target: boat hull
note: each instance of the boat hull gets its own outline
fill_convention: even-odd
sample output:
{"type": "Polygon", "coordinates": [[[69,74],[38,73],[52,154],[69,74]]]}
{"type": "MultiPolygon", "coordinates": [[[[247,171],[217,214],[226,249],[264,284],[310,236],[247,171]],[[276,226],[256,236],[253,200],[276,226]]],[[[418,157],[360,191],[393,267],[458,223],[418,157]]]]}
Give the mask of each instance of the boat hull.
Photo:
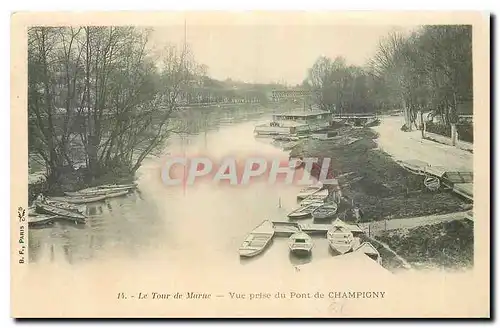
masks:
{"type": "Polygon", "coordinates": [[[316,220],[329,220],[334,218],[336,213],[337,212],[333,212],[329,214],[316,214],[312,213],[313,219],[316,220]]]}
{"type": "Polygon", "coordinates": [[[100,188],[92,189],[91,188],[78,191],[74,192],[65,192],[65,195],[73,197],[82,197],[99,196],[103,196],[109,194],[117,193],[118,192],[129,191],[134,188],[128,187],[117,187],[119,188],[114,188],[104,189],[100,188]]]}
{"type": "Polygon", "coordinates": [[[127,194],[129,190],[123,190],[125,191],[121,191],[113,193],[108,193],[103,195],[95,196],[78,196],[59,198],[51,198],[56,201],[69,203],[74,204],[83,204],[97,202],[102,201],[109,198],[119,197],[127,194]]]}
{"type": "Polygon", "coordinates": [[[54,215],[37,215],[35,216],[28,216],[28,226],[30,227],[39,226],[43,226],[52,224],[54,220],[58,218],[58,216],[54,215]]]}
{"type": "Polygon", "coordinates": [[[242,244],[239,248],[239,253],[240,257],[252,257],[258,255],[264,251],[270,243],[275,233],[273,225],[269,220],[265,220],[258,226],[251,231],[246,237],[242,244]]]}
{"type": "Polygon", "coordinates": [[[311,213],[292,213],[288,215],[288,218],[293,219],[303,219],[311,217],[311,213]]]}
{"type": "Polygon", "coordinates": [[[77,221],[84,222],[86,221],[86,217],[84,215],[64,209],[56,207],[51,205],[45,204],[37,204],[36,207],[36,211],[41,214],[45,214],[73,220],[77,221]]]}
{"type": "Polygon", "coordinates": [[[337,206],[329,204],[325,204],[324,206],[320,207],[314,211],[312,213],[313,219],[316,220],[328,220],[334,218],[336,214],[338,209],[337,206]]]}
{"type": "Polygon", "coordinates": [[[341,254],[344,254],[352,250],[352,243],[350,244],[342,244],[329,241],[329,245],[332,250],[341,254]]]}
{"type": "Polygon", "coordinates": [[[307,234],[303,232],[299,232],[294,234],[289,238],[289,248],[291,253],[297,255],[307,255],[311,253],[313,247],[313,243],[311,237],[307,234]]]}
{"type": "Polygon", "coordinates": [[[294,248],[290,247],[290,251],[293,255],[300,256],[307,256],[311,254],[312,252],[312,248],[294,248]]]}

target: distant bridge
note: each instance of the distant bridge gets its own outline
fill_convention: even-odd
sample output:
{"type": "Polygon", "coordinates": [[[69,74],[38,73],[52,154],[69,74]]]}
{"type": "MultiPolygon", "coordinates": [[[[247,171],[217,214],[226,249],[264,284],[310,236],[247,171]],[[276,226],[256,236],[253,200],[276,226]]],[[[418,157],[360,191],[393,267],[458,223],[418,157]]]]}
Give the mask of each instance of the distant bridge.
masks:
{"type": "Polygon", "coordinates": [[[273,90],[272,93],[272,99],[276,101],[282,99],[291,99],[302,98],[307,97],[320,92],[321,91],[315,90],[273,90]]]}
{"type": "Polygon", "coordinates": [[[376,118],[377,116],[377,114],[373,113],[349,113],[337,114],[335,113],[331,115],[333,119],[367,119],[376,118]]]}

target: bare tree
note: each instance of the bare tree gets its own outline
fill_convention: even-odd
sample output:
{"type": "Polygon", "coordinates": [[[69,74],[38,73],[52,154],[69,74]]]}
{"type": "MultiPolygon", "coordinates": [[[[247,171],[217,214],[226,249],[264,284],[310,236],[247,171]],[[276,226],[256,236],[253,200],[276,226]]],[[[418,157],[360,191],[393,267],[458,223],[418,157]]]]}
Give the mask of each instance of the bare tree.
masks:
{"type": "Polygon", "coordinates": [[[85,163],[87,180],[91,181],[110,171],[117,170],[132,175],[147,155],[163,145],[169,134],[172,115],[177,109],[179,91],[188,87],[201,74],[205,74],[207,68],[198,66],[188,48],[167,47],[159,54],[152,54],[147,46],[149,31],[132,27],[90,27],[68,28],[34,27],[29,30],[28,73],[29,141],[29,150],[42,158],[46,165],[49,182],[55,184],[67,170],[73,170],[78,163],[85,163]]]}

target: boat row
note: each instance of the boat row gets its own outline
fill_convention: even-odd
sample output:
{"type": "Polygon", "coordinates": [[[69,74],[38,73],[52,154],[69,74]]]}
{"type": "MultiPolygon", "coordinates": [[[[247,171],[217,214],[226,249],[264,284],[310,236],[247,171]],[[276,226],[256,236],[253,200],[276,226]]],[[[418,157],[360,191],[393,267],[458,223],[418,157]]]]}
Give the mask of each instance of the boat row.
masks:
{"type": "Polygon", "coordinates": [[[76,223],[77,224],[86,223],[86,216],[82,212],[82,211],[75,207],[68,206],[68,204],[60,203],[45,199],[42,195],[40,195],[29,210],[28,215],[28,222],[29,226],[47,225],[53,223],[54,220],[64,220],[76,223]]]}
{"type": "MultiPolygon", "coordinates": [[[[276,227],[278,223],[282,223],[288,226],[291,236],[289,237],[288,246],[291,253],[300,256],[311,254],[314,245],[312,237],[304,231],[306,226],[297,223],[287,222],[273,222],[265,220],[248,234],[238,250],[241,257],[252,257],[262,253],[271,242],[276,233],[276,227]]],[[[327,227],[326,237],[330,248],[339,255],[344,254],[358,249],[360,245],[359,240],[359,235],[365,233],[359,226],[348,224],[337,218],[332,224],[327,227]]]]}
{"type": "Polygon", "coordinates": [[[318,186],[313,186],[305,188],[299,192],[297,198],[301,200],[298,207],[288,214],[289,219],[304,219],[312,216],[314,220],[325,220],[332,219],[337,212],[339,206],[334,202],[327,202],[329,195],[329,191],[318,186]]]}
{"type": "MultiPolygon", "coordinates": [[[[274,226],[272,222],[268,220],[264,220],[247,235],[239,249],[239,253],[241,257],[253,257],[263,252],[270,243],[274,236],[275,232],[274,226]]],[[[299,255],[309,254],[313,247],[312,238],[307,234],[301,231],[298,231],[290,236],[289,241],[289,248],[292,253],[299,255]]]]}

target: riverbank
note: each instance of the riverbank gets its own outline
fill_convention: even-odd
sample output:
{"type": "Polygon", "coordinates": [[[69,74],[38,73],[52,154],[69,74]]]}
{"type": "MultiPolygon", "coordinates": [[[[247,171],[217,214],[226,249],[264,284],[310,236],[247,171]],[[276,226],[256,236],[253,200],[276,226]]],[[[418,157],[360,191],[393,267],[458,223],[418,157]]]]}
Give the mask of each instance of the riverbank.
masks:
{"type": "Polygon", "coordinates": [[[387,244],[399,254],[403,257],[413,266],[420,269],[433,269],[443,267],[457,269],[469,268],[473,266],[474,256],[474,237],[473,222],[466,219],[462,219],[408,229],[400,229],[383,232],[377,239],[387,244]]]}
{"type": "MultiPolygon", "coordinates": [[[[28,197],[29,205],[41,192],[47,196],[63,196],[65,191],[73,191],[105,184],[128,184],[133,183],[136,177],[129,172],[128,168],[108,170],[92,181],[86,180],[85,167],[84,146],[77,137],[71,147],[71,157],[74,161],[76,167],[65,172],[57,184],[50,185],[46,182],[44,161],[34,154],[30,154],[29,159],[28,190],[28,197]]],[[[233,122],[237,120],[246,120],[272,113],[290,105],[284,104],[270,104],[247,103],[243,104],[225,104],[225,106],[217,106],[211,105],[190,107],[176,112],[170,124],[172,130],[189,135],[194,135],[218,128],[226,122],[233,122]]]]}
{"type": "Polygon", "coordinates": [[[64,174],[62,176],[57,184],[49,184],[47,180],[42,176],[38,181],[32,182],[28,184],[28,204],[31,205],[38,195],[42,194],[46,196],[65,196],[64,192],[81,190],[82,189],[103,185],[118,184],[133,184],[135,180],[135,176],[126,172],[111,171],[96,178],[91,181],[85,179],[85,175],[82,169],[80,169],[64,174]]]}
{"type": "Polygon", "coordinates": [[[322,140],[306,139],[291,151],[291,157],[315,157],[320,159],[331,158],[330,168],[335,175],[350,173],[347,179],[343,178],[339,179],[346,205],[355,205],[360,208],[363,214],[361,221],[366,222],[397,218],[413,217],[462,211],[469,206],[468,202],[447,191],[430,192],[425,189],[422,177],[414,175],[405,170],[392,158],[377,146],[378,134],[370,128],[355,128],[343,126],[333,129],[343,139],[333,140],[322,140]],[[350,140],[344,143],[340,140],[350,140]]]}

